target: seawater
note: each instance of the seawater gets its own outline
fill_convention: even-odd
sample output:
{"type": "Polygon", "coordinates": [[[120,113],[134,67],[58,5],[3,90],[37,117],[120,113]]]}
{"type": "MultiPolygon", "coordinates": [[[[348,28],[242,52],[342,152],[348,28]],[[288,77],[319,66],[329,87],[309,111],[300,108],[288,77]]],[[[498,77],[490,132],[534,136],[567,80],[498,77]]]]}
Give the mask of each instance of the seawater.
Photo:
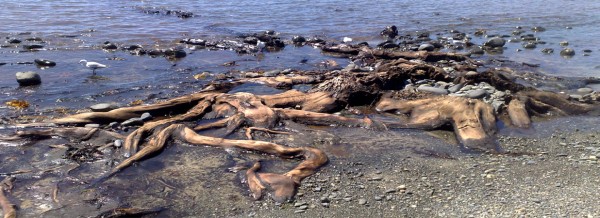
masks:
{"type": "MultiPolygon", "coordinates": [[[[600,64],[598,60],[600,40],[600,1],[537,0],[527,1],[506,0],[486,1],[433,0],[413,1],[344,1],[334,0],[312,1],[291,1],[251,0],[247,1],[145,0],[112,1],[104,0],[93,1],[67,0],[42,1],[38,0],[3,0],[0,16],[0,45],[6,45],[5,38],[26,38],[36,36],[45,40],[47,50],[36,52],[25,52],[19,47],[0,47],[0,61],[7,64],[0,67],[0,101],[18,98],[61,105],[65,98],[92,99],[94,94],[105,92],[119,88],[133,88],[152,84],[159,89],[186,82],[192,83],[192,75],[203,71],[226,72],[232,69],[219,66],[224,62],[235,61],[241,64],[233,69],[274,69],[285,68],[308,69],[329,57],[322,57],[317,49],[286,47],[283,52],[267,53],[263,60],[250,56],[239,56],[232,52],[212,52],[196,51],[176,63],[161,58],[137,57],[120,52],[107,52],[91,48],[107,41],[123,44],[141,44],[147,47],[172,46],[181,38],[223,38],[234,37],[241,33],[250,33],[267,30],[274,30],[280,33],[282,38],[290,38],[294,35],[318,36],[334,40],[350,37],[356,42],[367,41],[373,45],[382,41],[378,34],[386,25],[396,25],[401,34],[410,34],[416,31],[426,31],[437,33],[455,30],[471,34],[478,29],[486,29],[488,34],[510,35],[516,26],[522,26],[526,33],[533,33],[530,28],[536,26],[545,27],[546,31],[533,34],[548,43],[531,50],[516,51],[521,43],[507,43],[507,48],[503,54],[490,56],[520,62],[540,64],[539,71],[550,75],[584,77],[600,77],[600,64]],[[22,90],[18,88],[13,73],[30,70],[41,72],[44,83],[40,87],[22,90]],[[77,63],[81,58],[108,64],[110,68],[97,71],[107,79],[89,78],[90,71],[77,63]],[[195,14],[193,18],[183,19],[177,17],[142,13],[141,9],[151,8],[186,11],[195,14]],[[49,59],[58,62],[58,67],[41,70],[32,65],[15,64],[19,62],[30,62],[37,58],[49,59]],[[564,58],[559,55],[561,41],[567,41],[577,54],[571,58],[564,58]],[[554,54],[546,55],[541,53],[541,48],[554,48],[554,54]],[[583,49],[593,50],[589,56],[583,56],[583,49]],[[303,65],[298,63],[302,59],[309,59],[308,63],[303,65]],[[114,58],[124,59],[117,62],[114,58]]],[[[473,42],[482,43],[487,38],[474,36],[473,42]]]]}

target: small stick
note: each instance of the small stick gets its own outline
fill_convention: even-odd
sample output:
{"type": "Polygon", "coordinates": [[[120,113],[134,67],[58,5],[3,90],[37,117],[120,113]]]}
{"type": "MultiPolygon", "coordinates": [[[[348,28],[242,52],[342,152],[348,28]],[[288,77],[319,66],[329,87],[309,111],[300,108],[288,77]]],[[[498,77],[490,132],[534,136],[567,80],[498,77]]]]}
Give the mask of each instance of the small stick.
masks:
{"type": "Polygon", "coordinates": [[[58,182],[55,186],[54,190],[53,191],[52,198],[55,203],[59,203],[58,196],[59,189],[58,182]]]}
{"type": "Polygon", "coordinates": [[[256,127],[248,127],[245,134],[248,139],[250,140],[254,139],[252,137],[252,131],[263,131],[269,133],[279,134],[283,134],[290,135],[290,133],[281,131],[269,130],[271,129],[256,127]]]}

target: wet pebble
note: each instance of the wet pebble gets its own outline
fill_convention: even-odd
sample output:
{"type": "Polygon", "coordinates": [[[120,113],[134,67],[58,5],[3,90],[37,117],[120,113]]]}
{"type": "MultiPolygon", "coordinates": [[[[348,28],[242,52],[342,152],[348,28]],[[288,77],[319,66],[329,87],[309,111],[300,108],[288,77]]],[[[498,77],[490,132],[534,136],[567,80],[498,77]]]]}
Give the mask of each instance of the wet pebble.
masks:
{"type": "Polygon", "coordinates": [[[475,89],[477,90],[472,90],[466,93],[466,97],[470,98],[477,99],[485,97],[489,94],[486,90],[482,89],[475,89]]]}
{"type": "Polygon", "coordinates": [[[527,42],[522,45],[524,49],[525,48],[528,49],[532,49],[536,48],[536,43],[534,42],[527,42]]]}
{"type": "Polygon", "coordinates": [[[118,108],[118,105],[111,103],[99,103],[101,104],[97,104],[90,106],[90,109],[94,112],[107,112],[112,110],[118,108]]]}
{"type": "Polygon", "coordinates": [[[22,41],[18,39],[13,38],[6,41],[9,43],[14,44],[16,44],[23,42],[22,41]]]}
{"type": "Polygon", "coordinates": [[[35,72],[29,71],[25,72],[17,72],[16,75],[16,79],[20,86],[28,86],[41,84],[41,78],[39,74],[35,72]]]}
{"type": "Polygon", "coordinates": [[[148,121],[152,119],[153,118],[151,114],[147,112],[146,112],[144,113],[140,116],[140,119],[145,122],[146,121],[148,121]]]}
{"type": "Polygon", "coordinates": [[[440,88],[432,87],[433,86],[422,85],[417,88],[417,90],[423,92],[427,92],[440,95],[444,95],[448,94],[448,90],[440,88]]]}
{"type": "Polygon", "coordinates": [[[554,49],[550,48],[545,48],[540,51],[543,53],[550,54],[554,52],[554,49]]]}
{"type": "Polygon", "coordinates": [[[494,37],[488,40],[488,41],[484,43],[484,46],[492,47],[493,48],[500,47],[504,46],[506,42],[507,41],[502,38],[498,37],[494,37]]]}
{"type": "Polygon", "coordinates": [[[121,126],[132,126],[141,125],[145,122],[140,118],[133,118],[129,119],[121,123],[121,126]]]}
{"type": "Polygon", "coordinates": [[[56,62],[48,60],[42,59],[35,59],[34,62],[36,65],[45,67],[49,67],[56,66],[56,62]]]}
{"type": "Polygon", "coordinates": [[[469,51],[470,55],[471,54],[481,55],[484,54],[484,50],[480,47],[478,46],[476,46],[472,48],[469,51]]]}
{"type": "Polygon", "coordinates": [[[31,44],[29,45],[23,45],[22,47],[25,49],[29,50],[40,49],[44,47],[43,45],[37,44],[31,44]]]}
{"type": "Polygon", "coordinates": [[[573,49],[569,48],[566,48],[564,49],[560,52],[561,57],[562,56],[573,56],[575,55],[575,51],[573,49]]]}
{"type": "Polygon", "coordinates": [[[427,44],[423,44],[419,46],[418,50],[421,51],[432,51],[436,48],[431,44],[425,43],[427,44]]]}
{"type": "Polygon", "coordinates": [[[569,44],[569,42],[567,41],[561,41],[559,44],[562,46],[568,46],[569,44]]]}
{"type": "Polygon", "coordinates": [[[99,128],[100,126],[100,124],[96,124],[92,123],[91,124],[87,124],[83,127],[90,128],[99,128]]]}

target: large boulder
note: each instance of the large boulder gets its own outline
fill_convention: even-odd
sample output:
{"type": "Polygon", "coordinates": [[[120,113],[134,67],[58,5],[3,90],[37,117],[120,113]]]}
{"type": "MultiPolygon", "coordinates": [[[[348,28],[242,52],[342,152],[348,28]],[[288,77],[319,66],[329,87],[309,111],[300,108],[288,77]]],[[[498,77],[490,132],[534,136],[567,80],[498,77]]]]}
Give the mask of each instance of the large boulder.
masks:
{"type": "Polygon", "coordinates": [[[488,41],[484,43],[484,46],[495,48],[498,47],[503,47],[507,41],[502,38],[498,37],[495,37],[488,40],[488,41]]]}

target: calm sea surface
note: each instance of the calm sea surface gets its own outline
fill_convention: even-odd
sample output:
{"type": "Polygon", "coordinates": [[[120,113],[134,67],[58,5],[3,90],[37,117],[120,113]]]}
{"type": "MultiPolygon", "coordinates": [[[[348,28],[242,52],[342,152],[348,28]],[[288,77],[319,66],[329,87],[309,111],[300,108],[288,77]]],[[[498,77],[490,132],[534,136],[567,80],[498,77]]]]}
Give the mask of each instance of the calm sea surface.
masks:
{"type": "MultiPolygon", "coordinates": [[[[334,0],[312,1],[275,1],[265,0],[235,1],[231,0],[213,1],[179,0],[116,1],[100,0],[95,1],[69,0],[2,0],[0,16],[0,45],[7,45],[3,38],[18,38],[41,37],[46,43],[47,50],[36,52],[24,52],[17,46],[0,48],[0,62],[8,63],[0,68],[0,100],[24,97],[23,91],[16,90],[15,72],[32,70],[40,72],[34,65],[21,65],[16,62],[30,62],[37,57],[57,61],[57,67],[42,70],[43,85],[27,92],[32,96],[43,96],[48,101],[55,101],[62,97],[79,97],[117,88],[140,86],[158,81],[162,84],[178,83],[196,73],[204,71],[225,71],[216,66],[226,61],[237,60],[240,64],[239,69],[274,68],[308,68],[297,63],[301,59],[309,59],[308,67],[326,58],[319,55],[319,51],[311,48],[285,48],[283,52],[269,54],[262,60],[250,61],[231,52],[219,52],[210,54],[200,51],[195,52],[174,65],[167,60],[133,56],[120,52],[107,52],[90,48],[107,41],[123,44],[140,44],[147,46],[173,44],[183,37],[216,38],[233,37],[240,33],[250,33],[270,29],[278,31],[284,39],[294,35],[319,36],[334,40],[349,36],[355,41],[382,42],[378,34],[386,25],[396,25],[403,34],[425,31],[441,33],[451,29],[472,34],[477,29],[486,29],[489,34],[510,35],[517,25],[531,33],[532,26],[542,26],[548,30],[534,34],[548,44],[517,52],[521,43],[507,43],[507,49],[500,57],[516,61],[540,64],[538,70],[548,74],[565,76],[600,77],[600,12],[600,1],[537,0],[525,1],[507,0],[485,1],[435,0],[409,1],[344,1],[334,0]],[[78,59],[86,59],[111,65],[108,69],[99,70],[100,75],[108,77],[106,81],[87,78],[89,71],[78,64],[78,59]],[[147,14],[141,11],[152,8],[192,12],[195,16],[186,20],[173,16],[147,14]],[[567,41],[577,54],[571,58],[562,58],[559,54],[561,41],[567,41]],[[554,54],[546,55],[541,53],[541,48],[554,48],[554,54]],[[583,56],[583,49],[593,50],[588,56],[583,56]],[[122,61],[110,60],[116,57],[126,59],[122,61]]],[[[472,41],[480,43],[487,39],[475,36],[472,41]]]]}

